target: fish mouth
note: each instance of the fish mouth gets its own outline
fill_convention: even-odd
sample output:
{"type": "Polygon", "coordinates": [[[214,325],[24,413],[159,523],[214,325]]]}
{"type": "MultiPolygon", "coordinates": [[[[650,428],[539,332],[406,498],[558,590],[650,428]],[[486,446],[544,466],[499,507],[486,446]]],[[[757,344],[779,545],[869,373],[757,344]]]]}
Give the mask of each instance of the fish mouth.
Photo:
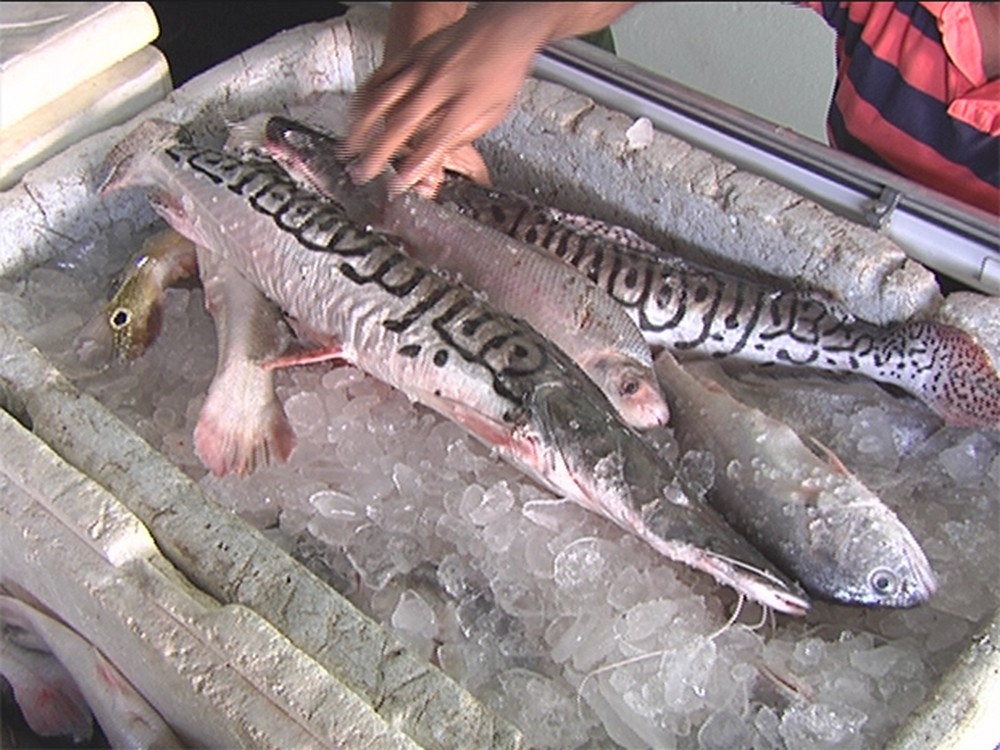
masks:
{"type": "Polygon", "coordinates": [[[919,546],[912,547],[908,546],[904,551],[911,570],[914,572],[917,584],[905,599],[911,605],[919,604],[928,600],[936,593],[938,586],[938,581],[925,555],[919,546]]]}

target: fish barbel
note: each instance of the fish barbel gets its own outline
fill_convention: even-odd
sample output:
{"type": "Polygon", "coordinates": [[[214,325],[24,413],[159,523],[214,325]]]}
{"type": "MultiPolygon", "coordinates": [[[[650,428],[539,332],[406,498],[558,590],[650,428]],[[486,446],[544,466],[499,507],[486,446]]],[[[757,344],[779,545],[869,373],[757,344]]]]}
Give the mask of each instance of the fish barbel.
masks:
{"type": "Polygon", "coordinates": [[[102,193],[135,185],[152,188],[150,198],[157,211],[179,232],[217,255],[219,264],[229,264],[286,313],[312,330],[336,339],[336,355],[466,428],[498,454],[546,486],[638,535],[666,557],[699,569],[763,605],[792,614],[806,613],[809,601],[754,548],[703,502],[692,500],[677,488],[671,466],[618,417],[599,388],[562,352],[521,321],[494,309],[468,290],[440,276],[406,254],[395,240],[349,222],[339,206],[297,186],[279,167],[248,161],[214,149],[179,142],[177,125],[148,119],[112,149],[105,163],[102,193]]]}
{"type": "Polygon", "coordinates": [[[351,219],[403,239],[409,255],[483,293],[492,305],[524,320],[571,356],[601,388],[626,422],[640,429],[666,425],[670,414],[653,372],[651,350],[633,321],[613,298],[556,258],[412,192],[390,197],[385,187],[384,176],[364,187],[354,186],[343,165],[335,158],[337,139],[283,116],[259,115],[236,127],[243,148],[256,145],[285,167],[291,176],[344,206],[351,219]]]}
{"type": "Polygon", "coordinates": [[[702,360],[682,367],[666,349],[656,359],[656,369],[673,408],[672,426],[682,451],[707,451],[712,454],[714,482],[708,493],[709,502],[725,519],[813,594],[844,603],[906,608],[926,601],[936,590],[936,580],[922,548],[899,518],[828,450],[812,440],[811,447],[792,428],[735,399],[725,387],[727,383],[717,362],[702,360]]]}
{"type": "Polygon", "coordinates": [[[924,402],[950,425],[1000,429],[1000,375],[986,350],[965,331],[943,323],[915,320],[884,328],[857,319],[827,294],[809,290],[786,290],[748,281],[699,265],[662,250],[630,230],[542,205],[528,198],[456,177],[444,180],[437,200],[509,235],[540,247],[565,261],[608,292],[634,318],[650,346],[667,348],[678,355],[703,355],[860,374],[879,382],[895,385],[924,402]]]}

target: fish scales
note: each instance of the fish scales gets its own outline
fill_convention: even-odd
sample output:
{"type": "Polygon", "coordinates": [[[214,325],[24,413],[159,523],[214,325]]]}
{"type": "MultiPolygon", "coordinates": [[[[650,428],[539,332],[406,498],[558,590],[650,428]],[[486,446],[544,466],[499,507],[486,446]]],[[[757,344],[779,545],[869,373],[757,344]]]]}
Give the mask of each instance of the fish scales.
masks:
{"type": "MultiPolygon", "coordinates": [[[[269,297],[280,300],[292,316],[326,330],[350,330],[342,343],[351,347],[348,357],[389,378],[384,359],[369,354],[383,350],[386,342],[403,336],[405,343],[397,349],[402,358],[393,361],[407,370],[413,370],[404,363],[421,361],[418,356],[424,349],[436,349],[430,360],[438,368],[455,355],[461,360],[486,369],[491,375],[493,392],[514,403],[523,397],[516,376],[542,371],[549,364],[544,350],[525,339],[522,331],[483,309],[471,296],[409,260],[399,247],[344,221],[339,211],[294,188],[282,174],[258,164],[248,164],[223,154],[192,146],[166,148],[164,153],[177,163],[207,176],[238,196],[246,197],[249,205],[304,247],[337,258],[337,277],[328,273],[323,261],[295,265],[287,246],[274,253],[255,252],[250,255],[252,277],[259,281],[269,297]],[[294,295],[277,285],[281,278],[301,280],[294,295]],[[377,289],[384,295],[355,295],[353,287],[377,289]],[[350,284],[333,283],[338,276],[350,284]],[[429,326],[416,325],[427,319],[429,326]]],[[[222,234],[231,234],[233,229],[223,225],[222,234]]]]}
{"type": "Polygon", "coordinates": [[[442,186],[437,200],[514,237],[544,249],[576,268],[624,306],[652,346],[662,346],[680,355],[703,355],[861,374],[880,382],[896,385],[924,402],[952,425],[1000,428],[1000,375],[987,352],[965,331],[934,321],[911,321],[892,327],[882,327],[857,319],[838,302],[820,291],[775,288],[712,270],[663,251],[630,230],[562,212],[513,193],[482,187],[462,178],[450,178],[442,186]]]}
{"type": "Polygon", "coordinates": [[[278,166],[251,162],[216,150],[177,142],[175,125],[149,119],[114,148],[104,170],[102,193],[135,185],[152,188],[151,203],[175,229],[234,268],[305,328],[337,338],[339,356],[460,424],[541,483],[630,530],[667,557],[703,571],[761,603],[784,612],[803,615],[809,601],[752,546],[703,503],[691,500],[676,486],[672,468],[616,416],[604,395],[570,359],[527,325],[499,311],[406,255],[395,240],[351,224],[337,205],[296,186],[278,166]]]}

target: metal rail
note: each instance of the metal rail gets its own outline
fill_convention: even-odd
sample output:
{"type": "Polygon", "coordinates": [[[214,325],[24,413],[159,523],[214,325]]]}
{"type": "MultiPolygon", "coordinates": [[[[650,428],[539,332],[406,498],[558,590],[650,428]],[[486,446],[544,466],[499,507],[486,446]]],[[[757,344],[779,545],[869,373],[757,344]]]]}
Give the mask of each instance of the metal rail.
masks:
{"type": "Polygon", "coordinates": [[[930,268],[981,292],[1000,296],[1000,217],[970,206],[910,180],[733,107],[578,40],[568,40],[546,47],[536,60],[534,75],[583,93],[602,104],[635,117],[644,116],[662,130],[783,185],[845,217],[883,232],[909,255],[930,268]]]}

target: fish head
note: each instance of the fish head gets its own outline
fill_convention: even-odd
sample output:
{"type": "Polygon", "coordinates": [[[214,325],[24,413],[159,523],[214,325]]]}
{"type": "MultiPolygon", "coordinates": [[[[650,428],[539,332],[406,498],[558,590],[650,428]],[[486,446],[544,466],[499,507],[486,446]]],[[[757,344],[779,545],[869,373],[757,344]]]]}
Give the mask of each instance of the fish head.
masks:
{"type": "Polygon", "coordinates": [[[529,413],[534,415],[534,425],[550,465],[545,475],[556,478],[556,490],[637,535],[666,557],[701,570],[761,604],[789,614],[803,615],[811,605],[797,585],[785,577],[763,555],[704,502],[690,498],[678,485],[673,467],[636,433],[618,418],[597,388],[575,390],[561,383],[536,388],[529,413]]]}
{"type": "MultiPolygon", "coordinates": [[[[141,272],[127,275],[107,304],[87,321],[75,338],[73,346],[78,360],[88,366],[101,368],[110,364],[121,364],[137,359],[157,338],[162,328],[163,308],[162,292],[145,283],[141,272]]],[[[144,255],[137,260],[138,265],[149,261],[144,255]]]]}
{"type": "Polygon", "coordinates": [[[339,204],[356,222],[379,226],[383,222],[388,193],[387,186],[388,175],[382,175],[364,185],[356,185],[350,175],[348,167],[338,156],[339,141],[334,137],[291,119],[278,115],[269,116],[264,124],[262,144],[263,150],[287,171],[290,176],[300,184],[339,204]]]}
{"type": "Polygon", "coordinates": [[[633,359],[614,352],[602,352],[587,363],[587,369],[626,423],[638,429],[649,429],[667,424],[669,420],[669,408],[663,396],[657,379],[652,369],[633,359]]]}
{"type": "Polygon", "coordinates": [[[816,594],[849,604],[897,608],[915,606],[927,601],[937,589],[936,578],[922,549],[909,530],[890,509],[881,504],[858,503],[830,511],[811,522],[818,569],[813,586],[816,594]]]}
{"type": "Polygon", "coordinates": [[[336,156],[338,141],[334,138],[288,118],[278,115],[267,117],[263,127],[262,146],[269,155],[283,166],[298,180],[305,182],[321,193],[338,198],[350,188],[350,178],[344,165],[336,156]]]}
{"type": "Polygon", "coordinates": [[[151,118],[142,122],[113,146],[105,158],[98,174],[98,192],[103,195],[141,183],[143,179],[143,158],[172,143],[188,141],[189,137],[182,125],[158,118],[151,118]]]}

